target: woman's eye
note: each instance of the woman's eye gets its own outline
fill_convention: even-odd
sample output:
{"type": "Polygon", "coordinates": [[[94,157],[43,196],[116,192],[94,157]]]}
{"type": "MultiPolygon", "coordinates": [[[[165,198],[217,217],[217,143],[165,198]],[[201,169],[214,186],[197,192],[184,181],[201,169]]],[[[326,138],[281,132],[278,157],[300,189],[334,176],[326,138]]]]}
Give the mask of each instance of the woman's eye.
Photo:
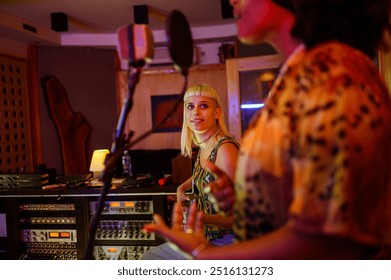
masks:
{"type": "Polygon", "coordinates": [[[202,104],[201,103],[200,108],[205,109],[209,108],[208,107],[208,105],[206,104],[202,104]]]}
{"type": "Polygon", "coordinates": [[[192,110],[194,107],[194,105],[189,104],[189,106],[188,104],[186,108],[189,110],[192,110]]]}

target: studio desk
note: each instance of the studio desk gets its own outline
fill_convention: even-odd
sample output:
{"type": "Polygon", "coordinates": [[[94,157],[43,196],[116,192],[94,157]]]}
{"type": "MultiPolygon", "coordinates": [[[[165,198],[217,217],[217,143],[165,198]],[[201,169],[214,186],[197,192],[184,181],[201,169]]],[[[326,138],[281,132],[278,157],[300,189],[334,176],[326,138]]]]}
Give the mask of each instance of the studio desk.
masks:
{"type": "MultiPolygon", "coordinates": [[[[83,259],[89,236],[89,227],[91,219],[94,214],[101,191],[101,187],[93,187],[82,186],[74,189],[66,188],[43,190],[39,188],[22,188],[0,191],[0,259],[83,259]]],[[[153,233],[147,234],[141,230],[144,224],[152,222],[152,214],[157,213],[162,215],[168,223],[171,216],[170,206],[166,196],[176,194],[177,185],[151,185],[144,187],[137,187],[125,188],[113,185],[107,195],[94,240],[93,255],[95,259],[138,259],[143,252],[164,242],[153,233]]]]}

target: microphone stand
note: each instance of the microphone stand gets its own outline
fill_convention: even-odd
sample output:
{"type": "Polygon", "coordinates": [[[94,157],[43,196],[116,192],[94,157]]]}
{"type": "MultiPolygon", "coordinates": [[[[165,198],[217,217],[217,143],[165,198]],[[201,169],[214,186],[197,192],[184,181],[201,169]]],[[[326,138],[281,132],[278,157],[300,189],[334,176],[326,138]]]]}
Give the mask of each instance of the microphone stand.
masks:
{"type": "Polygon", "coordinates": [[[128,69],[131,71],[131,75],[128,75],[128,94],[123,104],[120,115],[114,135],[110,153],[105,160],[105,168],[100,177],[103,182],[103,186],[101,191],[96,209],[90,223],[90,234],[84,256],[84,260],[93,260],[93,247],[97,228],[100,216],[104,206],[105,199],[110,189],[114,171],[116,164],[123,154],[124,150],[128,148],[127,145],[121,147],[122,137],[126,121],[126,118],[133,105],[133,97],[136,85],[139,82],[142,66],[146,63],[143,61],[128,69]]]}

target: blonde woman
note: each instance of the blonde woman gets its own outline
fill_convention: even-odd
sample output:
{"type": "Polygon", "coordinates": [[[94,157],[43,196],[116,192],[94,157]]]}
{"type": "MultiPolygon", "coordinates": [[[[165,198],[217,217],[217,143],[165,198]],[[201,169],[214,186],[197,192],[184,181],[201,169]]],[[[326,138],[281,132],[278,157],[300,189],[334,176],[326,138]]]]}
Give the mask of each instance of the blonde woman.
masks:
{"type": "MultiPolygon", "coordinates": [[[[218,210],[212,203],[208,194],[204,192],[205,187],[211,182],[215,180],[214,176],[209,170],[205,168],[205,162],[209,161],[213,162],[233,180],[239,148],[239,144],[235,139],[231,137],[225,123],[224,114],[219,96],[216,90],[210,86],[205,84],[201,84],[190,87],[184,95],[184,120],[182,129],[181,146],[181,151],[184,156],[192,157],[193,149],[194,146],[198,147],[198,151],[195,162],[192,176],[177,188],[177,202],[181,204],[185,201],[189,201],[186,191],[193,188],[197,194],[197,208],[205,213],[205,217],[204,236],[215,245],[221,245],[230,244],[233,240],[233,235],[231,229],[233,220],[232,216],[228,217],[220,214],[218,210]]],[[[171,249],[168,242],[146,252],[140,259],[185,259],[184,255],[171,249]]]]}

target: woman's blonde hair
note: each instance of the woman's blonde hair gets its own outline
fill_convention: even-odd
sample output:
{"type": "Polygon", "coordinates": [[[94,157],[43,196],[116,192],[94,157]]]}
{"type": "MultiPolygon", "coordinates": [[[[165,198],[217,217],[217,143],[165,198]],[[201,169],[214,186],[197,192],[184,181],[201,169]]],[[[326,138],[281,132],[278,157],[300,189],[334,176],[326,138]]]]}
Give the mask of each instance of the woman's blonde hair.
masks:
{"type": "Polygon", "coordinates": [[[181,151],[182,155],[190,157],[192,156],[192,144],[195,136],[191,129],[187,126],[186,121],[186,99],[190,97],[201,96],[208,97],[216,101],[217,108],[221,108],[221,113],[217,121],[217,125],[222,133],[226,136],[230,135],[226,126],[224,114],[221,102],[218,94],[216,90],[210,86],[206,84],[199,84],[188,88],[183,98],[184,102],[183,122],[181,138],[181,151]]]}

